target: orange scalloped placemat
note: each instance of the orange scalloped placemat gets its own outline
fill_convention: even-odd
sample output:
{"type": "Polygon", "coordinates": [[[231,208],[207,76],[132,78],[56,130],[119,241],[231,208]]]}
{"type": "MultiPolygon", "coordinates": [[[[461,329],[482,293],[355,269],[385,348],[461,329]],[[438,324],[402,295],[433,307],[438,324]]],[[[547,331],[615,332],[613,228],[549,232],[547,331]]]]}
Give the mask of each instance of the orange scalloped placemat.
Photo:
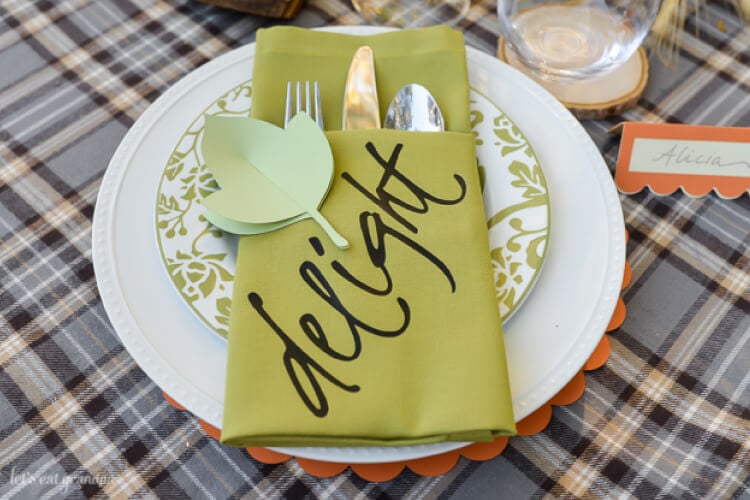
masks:
{"type": "MultiPolygon", "coordinates": [[[[342,473],[348,466],[363,479],[374,482],[388,481],[396,477],[407,467],[415,473],[424,476],[437,476],[449,472],[456,464],[461,456],[474,461],[485,461],[496,457],[504,450],[509,441],[509,437],[500,437],[489,443],[474,443],[459,449],[422,458],[395,462],[364,464],[353,464],[329,462],[295,457],[260,447],[245,448],[249,454],[258,461],[268,464],[278,464],[293,458],[308,473],[317,477],[329,477],[342,473]]],[[[550,422],[552,414],[552,406],[564,406],[574,403],[583,395],[586,385],[584,372],[594,370],[604,365],[610,355],[610,344],[607,334],[618,328],[625,321],[626,311],[624,301],[619,298],[611,320],[599,343],[582,368],[560,392],[534,412],[517,423],[517,436],[528,436],[542,432],[550,422]]],[[[200,419],[200,424],[208,436],[220,440],[220,430],[200,419]]],[[[631,268],[626,260],[622,289],[627,287],[631,279],[631,268]]],[[[163,392],[166,401],[179,410],[187,410],[170,396],[163,392]]]]}

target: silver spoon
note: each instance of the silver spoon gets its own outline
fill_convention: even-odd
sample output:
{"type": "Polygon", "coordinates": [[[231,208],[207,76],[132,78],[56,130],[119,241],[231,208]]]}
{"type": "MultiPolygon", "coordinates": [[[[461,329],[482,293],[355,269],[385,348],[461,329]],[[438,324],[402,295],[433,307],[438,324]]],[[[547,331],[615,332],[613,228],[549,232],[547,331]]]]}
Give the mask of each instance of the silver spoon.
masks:
{"type": "Polygon", "coordinates": [[[384,120],[384,128],[412,131],[440,132],[445,130],[443,117],[439,107],[431,93],[420,84],[412,83],[401,88],[391,102],[384,120]]]}

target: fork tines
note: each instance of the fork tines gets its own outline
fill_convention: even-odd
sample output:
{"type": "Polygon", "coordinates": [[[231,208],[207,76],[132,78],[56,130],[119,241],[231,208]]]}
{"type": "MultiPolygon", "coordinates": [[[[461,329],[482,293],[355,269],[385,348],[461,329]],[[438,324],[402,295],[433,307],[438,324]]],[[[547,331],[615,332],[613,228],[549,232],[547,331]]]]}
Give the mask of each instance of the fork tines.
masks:
{"type": "MultiPolygon", "coordinates": [[[[320,89],[317,81],[313,82],[313,97],[311,100],[311,82],[306,80],[304,95],[304,110],[316,123],[323,130],[323,122],[320,89]]],[[[294,86],[290,80],[287,84],[286,107],[284,125],[286,128],[293,116],[303,110],[301,82],[297,81],[294,86]]]]}

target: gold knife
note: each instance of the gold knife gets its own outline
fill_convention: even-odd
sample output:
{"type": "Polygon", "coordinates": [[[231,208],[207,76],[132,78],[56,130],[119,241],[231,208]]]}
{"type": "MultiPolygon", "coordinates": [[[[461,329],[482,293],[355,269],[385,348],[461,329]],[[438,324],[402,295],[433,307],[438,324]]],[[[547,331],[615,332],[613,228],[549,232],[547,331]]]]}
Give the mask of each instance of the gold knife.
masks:
{"type": "Polygon", "coordinates": [[[358,48],[352,60],[346,82],[343,107],[342,130],[346,130],[380,128],[381,124],[376,85],[373,52],[370,46],[363,46],[358,48]]]}

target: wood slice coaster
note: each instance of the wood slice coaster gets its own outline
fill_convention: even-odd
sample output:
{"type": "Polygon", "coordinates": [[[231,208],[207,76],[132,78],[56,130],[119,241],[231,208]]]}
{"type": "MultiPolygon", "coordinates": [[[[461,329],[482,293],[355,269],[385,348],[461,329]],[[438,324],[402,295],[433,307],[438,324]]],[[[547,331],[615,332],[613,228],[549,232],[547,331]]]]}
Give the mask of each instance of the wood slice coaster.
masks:
{"type": "Polygon", "coordinates": [[[497,56],[502,60],[531,78],[551,93],[579,119],[600,119],[610,116],[620,114],[635,106],[643,93],[648,80],[649,66],[645,50],[641,47],[619,68],[607,75],[593,80],[563,84],[558,82],[546,81],[536,77],[526,68],[522,65],[516,55],[506,48],[504,38],[499,38],[497,56]]]}
{"type": "Polygon", "coordinates": [[[284,19],[289,19],[295,16],[302,6],[304,0],[198,0],[204,3],[209,4],[225,8],[247,13],[268,17],[284,19]]]}

